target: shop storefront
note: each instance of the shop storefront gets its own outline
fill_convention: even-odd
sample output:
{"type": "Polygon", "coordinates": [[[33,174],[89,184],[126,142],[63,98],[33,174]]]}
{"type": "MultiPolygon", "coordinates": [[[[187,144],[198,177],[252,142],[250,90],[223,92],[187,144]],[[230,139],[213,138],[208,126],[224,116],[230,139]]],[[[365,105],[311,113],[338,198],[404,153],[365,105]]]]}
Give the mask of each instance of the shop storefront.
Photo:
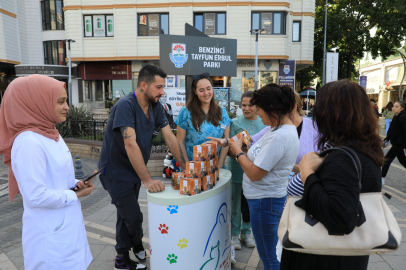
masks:
{"type": "Polygon", "coordinates": [[[133,91],[131,67],[131,61],[106,61],[104,62],[81,62],[81,72],[82,80],[81,85],[79,88],[79,104],[83,104],[88,109],[93,111],[105,109],[105,102],[133,91]]]}
{"type": "MultiPolygon", "coordinates": [[[[254,91],[255,83],[255,60],[237,60],[237,73],[236,77],[222,76],[211,76],[214,87],[232,87],[242,92],[243,93],[247,91],[254,91]]],[[[279,60],[260,60],[258,62],[258,87],[260,88],[270,83],[278,83],[278,74],[279,60]]],[[[139,71],[144,65],[149,64],[159,66],[159,60],[146,60],[140,61],[132,61],[132,81],[134,91],[136,88],[139,71]]],[[[166,82],[166,87],[185,87],[185,75],[168,75],[166,82]]],[[[120,92],[120,96],[124,95],[120,92]]]]}
{"type": "Polygon", "coordinates": [[[379,94],[380,94],[383,87],[381,84],[381,70],[379,69],[366,73],[362,75],[367,76],[367,83],[366,92],[370,100],[376,102],[374,103],[378,103],[379,98],[379,94]]]}
{"type": "MultiPolygon", "coordinates": [[[[398,65],[389,66],[385,68],[385,80],[386,86],[385,88],[386,92],[384,98],[384,104],[386,100],[386,102],[399,100],[399,86],[404,74],[404,65],[402,64],[396,64],[398,65]]],[[[406,84],[405,80],[402,85],[402,90],[405,86],[406,84]]],[[[405,100],[406,96],[404,94],[403,100],[405,100]]]]}
{"type": "MultiPolygon", "coordinates": [[[[249,91],[255,91],[255,60],[237,60],[237,76],[230,79],[231,83],[230,86],[237,89],[243,93],[249,91]]],[[[270,83],[278,83],[278,74],[279,60],[263,60],[259,59],[258,62],[258,89],[270,83]]]]}
{"type": "Polygon", "coordinates": [[[8,86],[11,82],[13,80],[16,78],[15,75],[15,64],[0,62],[0,105],[5,92],[8,86]]]}
{"type": "MultiPolygon", "coordinates": [[[[16,65],[15,67],[16,77],[22,77],[27,76],[35,74],[45,75],[66,83],[66,90],[68,91],[69,67],[65,66],[57,65],[16,65]]],[[[72,103],[77,106],[77,92],[79,79],[77,75],[78,73],[78,66],[73,66],[71,71],[72,85],[72,103]]]]}
{"type": "MultiPolygon", "coordinates": [[[[148,64],[160,67],[159,62],[159,60],[134,60],[136,61],[132,61],[132,83],[134,91],[137,87],[139,71],[140,71],[142,67],[148,64]]],[[[168,74],[166,79],[165,82],[165,87],[179,87],[184,88],[185,86],[185,76],[183,75],[172,75],[168,74]]]]}

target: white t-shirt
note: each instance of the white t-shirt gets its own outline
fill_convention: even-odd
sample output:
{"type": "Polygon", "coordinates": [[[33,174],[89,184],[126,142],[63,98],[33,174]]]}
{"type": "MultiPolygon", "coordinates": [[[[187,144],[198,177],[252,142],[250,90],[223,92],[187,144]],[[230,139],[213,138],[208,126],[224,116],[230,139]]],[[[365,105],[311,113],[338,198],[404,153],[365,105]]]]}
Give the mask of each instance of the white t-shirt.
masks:
{"type": "Polygon", "coordinates": [[[281,198],[287,195],[288,177],[294,166],[298,152],[299,145],[299,141],[296,127],[293,125],[283,125],[275,131],[271,129],[249,149],[247,156],[256,166],[269,172],[259,181],[251,181],[244,172],[243,178],[243,188],[244,194],[247,199],[277,198],[281,198]]]}

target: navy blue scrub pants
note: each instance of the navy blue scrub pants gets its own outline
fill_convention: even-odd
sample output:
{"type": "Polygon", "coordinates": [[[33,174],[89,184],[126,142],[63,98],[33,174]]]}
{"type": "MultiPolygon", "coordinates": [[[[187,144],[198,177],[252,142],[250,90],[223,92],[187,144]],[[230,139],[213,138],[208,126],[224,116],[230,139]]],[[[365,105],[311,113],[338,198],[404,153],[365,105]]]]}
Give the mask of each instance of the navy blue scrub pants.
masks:
{"type": "Polygon", "coordinates": [[[138,201],[141,182],[136,183],[124,181],[120,181],[107,178],[103,175],[100,175],[100,180],[103,186],[109,193],[112,199],[112,204],[116,205],[117,211],[116,234],[116,241],[117,243],[115,247],[117,254],[125,254],[134,247],[136,253],[144,249],[142,245],[143,231],[142,227],[143,217],[138,201]]]}

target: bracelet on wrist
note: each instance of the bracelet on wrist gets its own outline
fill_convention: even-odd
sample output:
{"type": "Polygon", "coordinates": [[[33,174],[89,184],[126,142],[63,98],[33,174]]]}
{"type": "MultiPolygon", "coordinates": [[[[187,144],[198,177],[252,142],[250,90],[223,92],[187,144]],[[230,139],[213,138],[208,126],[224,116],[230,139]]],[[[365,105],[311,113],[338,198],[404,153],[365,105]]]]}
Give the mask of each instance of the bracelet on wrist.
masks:
{"type": "Polygon", "coordinates": [[[238,154],[237,153],[236,159],[238,163],[238,159],[241,155],[245,155],[245,156],[247,155],[243,152],[242,152],[238,154]]]}
{"type": "Polygon", "coordinates": [[[226,142],[226,145],[222,147],[227,147],[229,144],[229,142],[227,138],[225,138],[226,142]]]}

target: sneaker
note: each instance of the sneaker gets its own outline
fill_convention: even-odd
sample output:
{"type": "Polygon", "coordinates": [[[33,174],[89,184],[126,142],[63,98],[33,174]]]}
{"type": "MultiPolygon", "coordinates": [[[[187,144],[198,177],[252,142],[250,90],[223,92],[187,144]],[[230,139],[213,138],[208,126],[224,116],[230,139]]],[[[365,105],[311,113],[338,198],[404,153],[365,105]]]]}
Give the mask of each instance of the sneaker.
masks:
{"type": "Polygon", "coordinates": [[[382,186],[385,185],[385,179],[386,178],[382,177],[382,186]]]}
{"type": "Polygon", "coordinates": [[[233,264],[233,265],[237,263],[235,257],[235,253],[234,246],[231,246],[231,264],[233,264]]]}
{"type": "Polygon", "coordinates": [[[142,244],[141,242],[139,245],[133,247],[132,249],[134,254],[137,259],[141,261],[145,261],[146,259],[146,253],[145,249],[142,244]]]}
{"type": "Polygon", "coordinates": [[[146,270],[147,268],[147,266],[141,264],[134,261],[130,259],[129,254],[124,254],[124,257],[116,257],[115,262],[115,266],[114,270],[130,269],[131,270],[146,270]]]}
{"type": "Polygon", "coordinates": [[[240,250],[241,248],[241,244],[238,236],[232,236],[231,245],[235,248],[233,249],[240,250]]]}
{"type": "Polygon", "coordinates": [[[255,247],[255,243],[253,239],[251,238],[250,234],[241,234],[239,237],[240,240],[244,242],[245,246],[251,248],[255,247]]]}
{"type": "Polygon", "coordinates": [[[134,250],[134,254],[137,259],[141,261],[145,261],[146,259],[146,252],[144,249],[143,251],[135,252],[134,250]]]}

